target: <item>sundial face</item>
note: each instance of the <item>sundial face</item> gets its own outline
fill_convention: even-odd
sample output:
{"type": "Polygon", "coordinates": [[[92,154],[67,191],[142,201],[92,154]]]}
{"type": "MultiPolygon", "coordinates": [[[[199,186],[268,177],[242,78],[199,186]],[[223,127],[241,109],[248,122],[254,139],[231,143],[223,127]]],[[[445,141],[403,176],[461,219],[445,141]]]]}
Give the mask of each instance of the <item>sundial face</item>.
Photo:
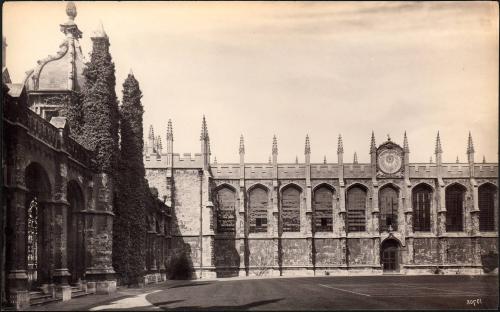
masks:
{"type": "Polygon", "coordinates": [[[392,149],[388,149],[381,151],[381,152],[378,157],[378,163],[379,167],[384,173],[389,174],[393,174],[399,171],[401,168],[402,161],[401,156],[396,150],[392,149]]]}

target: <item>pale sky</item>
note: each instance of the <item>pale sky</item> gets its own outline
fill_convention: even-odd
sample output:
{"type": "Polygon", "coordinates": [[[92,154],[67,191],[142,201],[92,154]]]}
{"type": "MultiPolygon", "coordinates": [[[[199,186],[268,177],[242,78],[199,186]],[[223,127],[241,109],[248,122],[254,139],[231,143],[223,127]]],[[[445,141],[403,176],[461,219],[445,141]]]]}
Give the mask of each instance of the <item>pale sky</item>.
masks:
{"type": "MultiPolygon", "coordinates": [[[[360,162],[368,162],[371,131],[375,131],[377,145],[385,141],[389,133],[393,141],[402,145],[403,132],[407,130],[412,162],[428,162],[434,150],[436,132],[440,130],[444,162],[466,161],[466,147],[468,131],[472,132],[478,163],[485,154],[487,162],[496,162],[498,158],[498,4],[492,2],[307,2],[252,3],[224,2],[168,2],[76,2],[78,15],[75,20],[83,34],[81,42],[84,55],[88,56],[91,50],[90,36],[101,20],[110,39],[112,56],[116,66],[117,94],[121,100],[123,82],[131,68],[139,81],[143,94],[145,136],[151,123],[156,135],[161,134],[164,148],[167,119],[172,118],[174,130],[174,153],[200,153],[199,139],[202,115],[206,115],[213,154],[219,162],[238,162],[239,134],[245,136],[246,162],[266,162],[271,152],[273,133],[278,137],[279,162],[303,161],[305,134],[310,136],[313,162],[322,162],[325,154],[329,162],[337,162],[337,136],[342,133],[344,145],[344,162],[351,162],[355,150],[360,162]]],[[[64,37],[58,26],[67,20],[64,2],[13,2],[3,4],[3,35],[7,37],[7,65],[13,82],[22,82],[26,71],[36,66],[36,61],[56,53],[64,37]]]]}

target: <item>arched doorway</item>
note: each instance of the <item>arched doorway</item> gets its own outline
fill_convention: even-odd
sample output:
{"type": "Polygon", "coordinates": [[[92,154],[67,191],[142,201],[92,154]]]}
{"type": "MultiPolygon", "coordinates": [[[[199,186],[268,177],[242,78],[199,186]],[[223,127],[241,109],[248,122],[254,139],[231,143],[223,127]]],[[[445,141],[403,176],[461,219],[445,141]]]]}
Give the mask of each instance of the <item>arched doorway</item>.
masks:
{"type": "Polygon", "coordinates": [[[68,250],[67,254],[68,258],[68,268],[71,274],[70,281],[72,284],[77,283],[79,279],[84,279],[85,265],[84,227],[84,221],[81,212],[85,208],[83,192],[77,182],[73,181],[70,181],[67,186],[67,198],[70,206],[67,215],[67,246],[68,250]]]}
{"type": "Polygon", "coordinates": [[[51,200],[51,191],[50,182],[47,174],[43,167],[37,163],[32,163],[25,169],[25,178],[27,190],[25,208],[26,206],[26,257],[28,281],[28,285],[30,289],[34,289],[44,283],[50,282],[51,278],[51,256],[48,251],[48,246],[50,238],[49,233],[45,230],[47,227],[47,214],[44,210],[47,201],[51,200]]]}
{"type": "Polygon", "coordinates": [[[382,242],[380,252],[381,253],[380,258],[381,264],[384,272],[390,273],[391,272],[399,272],[400,262],[400,245],[398,241],[394,239],[387,239],[382,242]]]}

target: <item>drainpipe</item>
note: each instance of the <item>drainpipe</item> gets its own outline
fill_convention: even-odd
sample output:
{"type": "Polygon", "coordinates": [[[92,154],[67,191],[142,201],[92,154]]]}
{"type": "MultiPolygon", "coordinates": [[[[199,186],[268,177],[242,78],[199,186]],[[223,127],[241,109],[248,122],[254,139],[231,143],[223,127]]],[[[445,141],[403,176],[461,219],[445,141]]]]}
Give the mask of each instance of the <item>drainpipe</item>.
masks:
{"type": "Polygon", "coordinates": [[[203,209],[203,169],[199,169],[200,185],[200,218],[199,216],[200,228],[199,236],[200,244],[200,259],[199,276],[200,280],[202,277],[203,255],[203,243],[202,239],[203,227],[203,219],[202,215],[203,209]]]}

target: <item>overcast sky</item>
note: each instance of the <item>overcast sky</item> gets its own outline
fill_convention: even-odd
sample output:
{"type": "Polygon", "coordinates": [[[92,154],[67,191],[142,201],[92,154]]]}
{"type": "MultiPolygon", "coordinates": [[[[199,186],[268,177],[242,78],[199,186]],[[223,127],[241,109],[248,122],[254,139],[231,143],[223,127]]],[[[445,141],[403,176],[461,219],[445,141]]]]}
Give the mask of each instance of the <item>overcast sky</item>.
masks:
{"type": "MultiPolygon", "coordinates": [[[[360,162],[368,162],[371,131],[375,131],[377,145],[386,140],[389,133],[393,141],[402,145],[403,131],[407,131],[411,151],[410,162],[428,162],[434,150],[436,132],[440,130],[445,162],[465,161],[468,130],[473,134],[477,160],[498,161],[498,6],[493,2],[359,2],[200,3],[76,2],[78,14],[75,21],[83,32],[82,47],[87,59],[91,49],[90,35],[101,20],[110,39],[112,56],[116,66],[117,95],[121,99],[123,81],[131,68],[140,83],[143,95],[145,135],[151,123],[162,137],[164,147],[167,119],[172,118],[174,129],[174,153],[200,152],[199,138],[202,115],[206,114],[213,156],[220,162],[238,162],[239,134],[245,135],[246,161],[266,162],[271,152],[273,133],[278,137],[279,162],[294,162],[296,155],[303,161],[305,134],[310,136],[313,162],[322,162],[325,154],[329,162],[336,162],[337,138],[339,133],[343,135],[345,162],[351,162],[355,150],[360,162]]],[[[22,82],[27,70],[35,67],[36,61],[56,52],[64,37],[58,26],[67,20],[64,2],[12,2],[3,4],[3,33],[7,38],[7,64],[13,82],[22,82]]]]}

